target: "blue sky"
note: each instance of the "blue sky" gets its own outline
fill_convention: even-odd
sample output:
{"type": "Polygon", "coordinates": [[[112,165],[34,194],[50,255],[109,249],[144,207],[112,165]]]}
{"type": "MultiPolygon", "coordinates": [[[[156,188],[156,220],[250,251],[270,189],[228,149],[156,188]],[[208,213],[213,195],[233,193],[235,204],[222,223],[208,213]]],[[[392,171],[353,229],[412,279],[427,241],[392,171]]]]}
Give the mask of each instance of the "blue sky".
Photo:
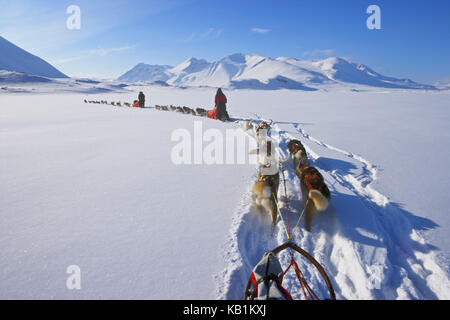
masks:
{"type": "Polygon", "coordinates": [[[12,1],[0,0],[0,35],[26,50],[43,58],[70,76],[111,78],[121,75],[138,63],[177,65],[189,57],[203,58],[212,61],[237,52],[273,57],[288,56],[303,59],[317,59],[333,56],[344,57],[352,61],[365,64],[383,74],[398,77],[407,77],[420,82],[450,81],[450,0],[307,0],[253,0],[229,1],[206,0],[98,0],[94,1],[74,0],[66,1],[20,0],[12,1]],[[367,15],[366,10],[371,3],[381,7],[381,30],[369,30],[366,26],[367,15]],[[81,10],[81,30],[68,30],[66,26],[67,15],[66,10],[71,5],[78,5],[81,10]]]}

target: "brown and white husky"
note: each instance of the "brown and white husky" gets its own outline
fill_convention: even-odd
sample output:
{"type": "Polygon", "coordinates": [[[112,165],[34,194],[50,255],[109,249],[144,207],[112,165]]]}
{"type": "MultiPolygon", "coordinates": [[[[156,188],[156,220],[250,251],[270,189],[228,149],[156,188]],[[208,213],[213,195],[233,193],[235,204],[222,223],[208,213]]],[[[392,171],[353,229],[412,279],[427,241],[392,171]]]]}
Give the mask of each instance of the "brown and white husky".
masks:
{"type": "Polygon", "coordinates": [[[258,174],[258,179],[254,186],[252,190],[253,198],[253,203],[258,212],[263,214],[266,213],[269,215],[272,221],[272,227],[274,227],[277,221],[277,204],[276,204],[280,178],[279,173],[272,175],[263,175],[260,170],[258,174]]]}
{"type": "Polygon", "coordinates": [[[293,159],[293,168],[296,169],[299,165],[303,165],[308,164],[307,154],[305,149],[302,143],[298,140],[290,140],[288,144],[288,148],[290,155],[293,159]]]}
{"type": "Polygon", "coordinates": [[[300,181],[301,190],[302,194],[302,198],[305,202],[306,207],[305,210],[305,227],[307,231],[311,230],[312,219],[313,219],[317,212],[325,211],[328,207],[331,198],[331,194],[325,182],[323,177],[317,169],[307,163],[303,165],[300,163],[296,170],[296,174],[300,181]]]}

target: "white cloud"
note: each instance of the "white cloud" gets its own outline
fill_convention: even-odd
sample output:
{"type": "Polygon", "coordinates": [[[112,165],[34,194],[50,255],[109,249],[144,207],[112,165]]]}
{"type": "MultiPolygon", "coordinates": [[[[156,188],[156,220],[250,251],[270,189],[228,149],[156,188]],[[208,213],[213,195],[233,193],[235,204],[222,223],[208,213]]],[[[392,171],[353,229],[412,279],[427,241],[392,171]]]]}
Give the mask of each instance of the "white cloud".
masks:
{"type": "Polygon", "coordinates": [[[103,48],[99,47],[99,48],[81,52],[78,56],[75,56],[66,58],[58,59],[51,62],[56,65],[60,65],[71,62],[87,58],[94,56],[99,56],[103,57],[108,55],[111,53],[116,52],[120,52],[133,49],[137,46],[135,45],[125,45],[125,46],[114,48],[103,48]]]}
{"type": "Polygon", "coordinates": [[[75,61],[80,60],[86,57],[87,56],[73,56],[75,57],[63,58],[55,60],[48,59],[50,60],[48,61],[52,64],[56,65],[60,65],[75,61]]]}
{"type": "Polygon", "coordinates": [[[191,34],[185,39],[180,41],[180,42],[187,43],[193,42],[196,36],[196,35],[197,34],[193,33],[191,34]]]}
{"type": "Polygon", "coordinates": [[[334,55],[335,51],[334,49],[313,49],[315,50],[306,51],[305,50],[303,54],[306,56],[330,56],[334,55]]]}
{"type": "Polygon", "coordinates": [[[211,28],[199,36],[200,39],[205,39],[210,38],[215,39],[219,38],[223,31],[223,29],[219,29],[211,28]]]}
{"type": "Polygon", "coordinates": [[[200,33],[192,33],[186,38],[178,42],[185,43],[189,43],[197,41],[209,40],[213,40],[219,38],[223,32],[224,30],[223,28],[219,29],[213,28],[209,28],[209,29],[199,34],[200,33]]]}
{"type": "Polygon", "coordinates": [[[91,55],[105,56],[113,52],[119,52],[128,50],[133,49],[137,46],[135,45],[132,46],[126,45],[121,47],[115,48],[101,48],[90,50],[87,52],[91,55]]]}
{"type": "Polygon", "coordinates": [[[271,31],[272,30],[260,28],[252,28],[251,31],[255,33],[261,34],[265,34],[271,31]]]}

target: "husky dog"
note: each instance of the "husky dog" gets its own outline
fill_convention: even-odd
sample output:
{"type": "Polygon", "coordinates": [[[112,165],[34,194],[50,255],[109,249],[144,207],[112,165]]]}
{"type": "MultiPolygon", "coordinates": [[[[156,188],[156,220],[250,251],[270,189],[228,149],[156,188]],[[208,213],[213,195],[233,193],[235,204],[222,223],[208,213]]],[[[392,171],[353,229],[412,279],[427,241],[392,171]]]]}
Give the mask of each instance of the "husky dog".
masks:
{"type": "Polygon", "coordinates": [[[293,166],[295,170],[299,165],[299,164],[304,165],[308,164],[309,165],[306,151],[302,143],[298,140],[293,140],[289,141],[288,146],[288,148],[290,155],[293,159],[293,166]]]}
{"type": "Polygon", "coordinates": [[[202,108],[196,108],[196,111],[199,116],[207,116],[208,112],[208,111],[202,108]]]}
{"type": "Polygon", "coordinates": [[[253,120],[249,121],[245,121],[244,123],[245,129],[247,131],[254,129],[253,120]]]}
{"type": "Polygon", "coordinates": [[[276,225],[277,219],[277,207],[276,202],[279,185],[279,173],[272,175],[263,175],[260,170],[258,174],[258,178],[255,184],[252,189],[253,199],[253,203],[258,212],[263,213],[265,210],[271,218],[273,227],[276,225]]]}
{"type": "Polygon", "coordinates": [[[111,102],[111,105],[114,106],[115,106],[115,102],[111,102]]]}
{"type": "Polygon", "coordinates": [[[88,100],[84,99],[84,103],[87,103],[87,101],[88,100]]]}
{"type": "Polygon", "coordinates": [[[171,111],[176,111],[177,109],[175,106],[171,105],[170,108],[171,111]]]}
{"type": "Polygon", "coordinates": [[[257,144],[260,145],[263,141],[264,140],[262,135],[261,134],[261,130],[265,129],[267,134],[268,134],[270,130],[272,123],[273,125],[273,120],[269,120],[271,121],[269,123],[265,122],[261,122],[259,123],[254,127],[257,144]]]}
{"type": "Polygon", "coordinates": [[[130,103],[126,102],[125,101],[124,106],[129,107],[131,106],[130,103]]]}
{"type": "Polygon", "coordinates": [[[182,107],[182,108],[185,114],[191,114],[191,109],[185,106],[182,107]]]}
{"type": "MultiPolygon", "coordinates": [[[[272,227],[274,228],[277,221],[277,197],[280,179],[279,171],[277,170],[271,173],[265,172],[261,169],[258,173],[257,181],[253,187],[252,191],[253,199],[253,203],[258,212],[263,213],[264,209],[270,216],[272,220],[272,227]]],[[[266,155],[258,157],[260,165],[266,168],[275,168],[276,163],[272,162],[276,159],[271,158],[272,152],[272,142],[267,140],[266,151],[266,155]]],[[[261,147],[257,149],[258,154],[260,154],[261,149],[265,147],[261,147]]]]}
{"type": "Polygon", "coordinates": [[[306,206],[305,210],[306,220],[305,226],[307,231],[311,231],[311,224],[313,218],[317,212],[325,211],[328,207],[331,196],[330,192],[324,181],[324,178],[316,168],[310,166],[309,163],[303,165],[300,163],[296,170],[296,174],[300,181],[302,196],[306,206]]]}
{"type": "Polygon", "coordinates": [[[120,107],[121,106],[122,106],[120,101],[115,104],[120,107]]]}
{"type": "Polygon", "coordinates": [[[277,221],[277,207],[276,203],[280,177],[278,173],[274,175],[263,175],[260,170],[258,174],[258,178],[255,184],[252,189],[252,193],[253,203],[258,212],[261,213],[267,212],[271,218],[272,222],[272,226],[274,227],[277,221]]]}
{"type": "Polygon", "coordinates": [[[157,110],[161,110],[161,106],[157,105],[155,105],[155,109],[157,110]]]}
{"type": "Polygon", "coordinates": [[[269,123],[263,121],[257,124],[255,130],[258,131],[262,129],[265,129],[269,131],[273,123],[273,119],[272,121],[271,119],[269,123]]]}
{"type": "Polygon", "coordinates": [[[168,106],[161,106],[161,110],[166,111],[168,111],[168,106]]]}
{"type": "Polygon", "coordinates": [[[188,107],[184,106],[181,108],[183,109],[183,113],[188,114],[195,115],[195,111],[192,109],[188,107]]]}
{"type": "Polygon", "coordinates": [[[176,108],[176,112],[184,113],[184,110],[180,107],[179,106],[176,108]]]}

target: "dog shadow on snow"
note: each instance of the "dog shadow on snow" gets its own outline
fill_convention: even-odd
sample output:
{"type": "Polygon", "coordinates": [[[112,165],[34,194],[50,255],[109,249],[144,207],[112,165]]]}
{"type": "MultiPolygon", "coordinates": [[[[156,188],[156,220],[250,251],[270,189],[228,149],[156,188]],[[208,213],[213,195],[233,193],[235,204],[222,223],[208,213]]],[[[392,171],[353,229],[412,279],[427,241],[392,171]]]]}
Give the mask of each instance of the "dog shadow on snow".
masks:
{"type": "MultiPolygon", "coordinates": [[[[379,205],[367,198],[357,195],[352,192],[344,193],[337,191],[335,185],[329,185],[331,193],[330,211],[334,210],[341,225],[340,232],[352,241],[376,247],[387,247],[387,249],[397,243],[401,245],[403,250],[410,249],[424,253],[429,253],[430,251],[439,250],[439,248],[430,244],[423,244],[410,238],[412,231],[428,231],[440,226],[430,219],[417,216],[406,210],[402,204],[390,201],[385,206],[379,205]]],[[[320,157],[312,162],[312,165],[325,172],[335,170],[342,176],[349,174],[357,167],[352,163],[342,160],[324,157],[320,157]]],[[[322,217],[326,217],[326,212],[317,214],[318,220],[322,217]]],[[[335,183],[340,183],[345,189],[349,189],[345,182],[337,182],[335,183]]]]}
{"type": "Polygon", "coordinates": [[[346,161],[338,159],[331,158],[325,157],[320,157],[314,161],[314,166],[320,169],[322,168],[328,171],[330,171],[337,170],[340,174],[345,175],[351,174],[351,170],[356,170],[357,168],[353,163],[346,161]]]}
{"type": "MultiPolygon", "coordinates": [[[[404,209],[401,204],[391,202],[384,207],[367,205],[359,196],[342,193],[332,190],[330,206],[325,212],[318,213],[313,222],[312,233],[323,232],[327,233],[331,238],[336,234],[351,241],[351,243],[360,244],[365,247],[355,250],[359,254],[363,254],[360,258],[360,262],[367,268],[380,263],[378,251],[388,259],[383,288],[387,290],[374,290],[374,294],[377,299],[396,299],[396,295],[392,293],[392,288],[399,288],[402,284],[404,275],[402,270],[406,271],[408,277],[419,290],[425,299],[438,299],[435,293],[430,289],[423,272],[412,266],[416,263],[411,263],[410,258],[415,262],[416,252],[427,253],[441,249],[433,245],[422,243],[412,238],[412,230],[419,231],[431,230],[439,226],[429,219],[416,216],[404,209]],[[381,220],[376,216],[381,215],[381,220]]],[[[326,267],[332,278],[339,272],[332,262],[328,261],[326,267]]],[[[336,282],[332,280],[335,286],[336,293],[340,294],[341,290],[336,282]]],[[[382,265],[386,265],[382,259],[382,265]]],[[[424,270],[427,266],[423,265],[424,270]]]]}
{"type": "MultiPolygon", "coordinates": [[[[330,234],[339,233],[339,236],[344,237],[355,243],[359,243],[365,246],[364,251],[365,255],[362,261],[368,266],[377,263],[377,249],[385,250],[387,259],[392,264],[389,268],[389,286],[398,287],[402,285],[402,269],[406,270],[408,276],[426,299],[438,299],[436,295],[429,287],[422,273],[412,268],[410,259],[415,260],[417,251],[426,254],[440,249],[432,244],[420,242],[414,238],[413,231],[420,232],[436,229],[439,225],[430,219],[417,216],[406,210],[402,204],[395,202],[388,202],[385,206],[379,205],[369,199],[356,194],[350,191],[344,193],[337,190],[335,186],[330,185],[331,199],[330,206],[327,211],[318,214],[313,221],[313,230],[322,230],[330,234]]],[[[342,174],[348,173],[355,168],[353,164],[340,160],[325,158],[319,158],[312,164],[322,170],[338,170],[342,174]]],[[[396,297],[390,295],[389,290],[385,292],[378,290],[374,293],[381,299],[390,299],[396,297]]],[[[348,189],[344,182],[342,186],[348,189]]]]}
{"type": "Polygon", "coordinates": [[[331,190],[331,198],[330,207],[324,212],[318,213],[313,221],[318,227],[331,230],[325,227],[330,223],[330,219],[334,218],[339,220],[339,228],[333,230],[352,241],[366,245],[376,247],[383,247],[387,249],[394,249],[394,245],[401,245],[403,250],[412,251],[418,251],[424,253],[428,253],[432,251],[439,250],[439,248],[430,244],[423,244],[411,238],[412,231],[428,231],[440,226],[428,218],[419,217],[404,209],[401,204],[393,202],[388,203],[385,207],[380,206],[373,203],[369,204],[359,196],[352,194],[347,194],[341,193],[335,190],[331,190]]]}
{"type": "MultiPolygon", "coordinates": [[[[332,194],[331,198],[330,207],[325,213],[319,213],[315,219],[317,221],[327,218],[327,212],[338,215],[339,220],[342,225],[341,232],[352,241],[377,247],[392,247],[397,242],[402,244],[403,249],[408,248],[412,250],[427,253],[431,251],[439,250],[439,248],[430,244],[423,244],[411,238],[412,231],[428,231],[440,226],[430,219],[417,216],[406,210],[402,204],[394,202],[390,202],[385,206],[381,206],[369,200],[354,194],[344,194],[335,190],[334,186],[329,186],[332,194]],[[372,237],[366,235],[368,234],[379,235],[379,239],[372,237]],[[396,241],[390,244],[389,240],[396,241]],[[381,220],[377,218],[381,216],[381,220]]],[[[312,165],[323,171],[332,171],[336,170],[342,176],[350,174],[357,168],[354,163],[339,159],[324,157],[320,157],[311,161],[312,165]]],[[[288,122],[280,122],[274,121],[274,124],[289,124],[295,126],[315,125],[312,123],[288,122]]],[[[287,141],[282,141],[280,145],[281,148],[287,149],[287,141]]],[[[280,131],[280,133],[290,133],[286,131],[280,131]]],[[[293,170],[291,165],[288,170],[293,170]]],[[[300,133],[296,131],[296,136],[300,133]]]]}

